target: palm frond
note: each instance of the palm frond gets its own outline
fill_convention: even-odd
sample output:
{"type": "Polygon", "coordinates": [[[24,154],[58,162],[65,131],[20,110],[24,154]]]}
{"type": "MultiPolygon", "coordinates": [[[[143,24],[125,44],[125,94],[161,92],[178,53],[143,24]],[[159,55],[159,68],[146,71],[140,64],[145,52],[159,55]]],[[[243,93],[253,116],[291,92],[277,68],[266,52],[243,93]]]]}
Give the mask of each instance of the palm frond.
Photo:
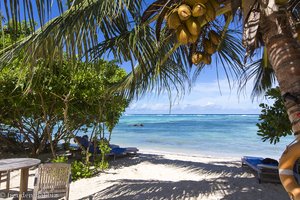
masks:
{"type": "Polygon", "coordinates": [[[161,41],[160,40],[161,31],[165,16],[167,14],[169,10],[169,8],[165,7],[168,5],[164,6],[160,13],[159,14],[156,21],[156,31],[155,31],[156,33],[156,37],[157,41],[161,41]]]}
{"type": "Polygon", "coordinates": [[[160,11],[167,3],[170,0],[158,0],[149,5],[145,11],[144,12],[142,16],[142,23],[146,22],[147,21],[155,15],[157,15],[160,11]]]}
{"type": "Polygon", "coordinates": [[[247,83],[251,80],[253,81],[254,85],[251,94],[251,98],[253,99],[256,97],[260,97],[264,96],[266,91],[272,87],[276,82],[276,77],[273,69],[271,65],[268,60],[266,49],[265,48],[263,54],[262,58],[248,65],[245,69],[245,71],[240,80],[240,90],[242,90],[246,88],[247,83]]]}
{"type": "Polygon", "coordinates": [[[17,24],[23,20],[27,21],[31,24],[31,29],[34,30],[35,26],[35,22],[38,22],[40,26],[42,26],[48,21],[51,19],[52,11],[53,10],[59,11],[59,14],[62,14],[64,11],[64,7],[63,5],[64,1],[60,0],[52,1],[54,0],[39,0],[33,1],[31,0],[13,1],[4,0],[3,4],[1,2],[0,5],[0,9],[2,5],[4,6],[5,10],[5,15],[4,15],[8,21],[13,21],[13,27],[17,29],[19,29],[18,28],[17,24]]]}
{"type": "MultiPolygon", "coordinates": [[[[211,66],[215,66],[216,70],[216,74],[218,77],[218,74],[222,71],[224,72],[230,86],[231,81],[236,80],[243,72],[243,65],[242,63],[243,57],[245,53],[244,49],[242,48],[241,41],[239,37],[241,34],[241,32],[237,30],[232,30],[228,29],[223,32],[223,39],[218,48],[218,51],[214,54],[212,58],[213,62],[212,62],[211,66]]],[[[193,76],[193,82],[197,80],[198,76],[200,76],[203,69],[203,68],[207,66],[202,63],[194,73],[193,76]]]]}
{"type": "MultiPolygon", "coordinates": [[[[70,8],[69,8],[57,17],[51,20],[24,40],[6,49],[0,51],[0,55],[1,64],[8,62],[20,55],[22,51],[25,53],[26,60],[24,61],[34,64],[34,61],[40,58],[46,59],[47,63],[56,56],[66,54],[67,58],[80,59],[85,55],[85,60],[89,60],[90,58],[86,52],[98,44],[101,39],[98,35],[102,32],[99,24],[106,20],[113,21],[113,19],[117,19],[117,23],[120,22],[121,16],[125,17],[129,22],[129,19],[136,19],[140,10],[141,0],[132,0],[128,1],[122,0],[116,1],[102,0],[104,1],[88,0],[78,0],[73,2],[70,8]],[[126,16],[131,13],[136,16],[126,16]],[[47,49],[47,56],[45,53],[45,49],[47,49]],[[129,13],[128,9],[131,9],[129,13]]],[[[113,32],[115,30],[110,28],[109,32],[113,32]]]]}
{"type": "Polygon", "coordinates": [[[168,92],[170,94],[176,94],[176,98],[180,98],[187,92],[187,88],[190,89],[189,78],[186,70],[182,67],[178,67],[178,63],[172,59],[168,59],[163,65],[148,69],[146,73],[141,65],[137,65],[134,70],[127,77],[122,83],[114,88],[113,87],[114,91],[122,92],[127,98],[139,98],[151,91],[158,95],[164,92],[168,92]]]}
{"type": "Polygon", "coordinates": [[[114,88],[117,92],[122,92],[129,98],[138,97],[142,96],[148,92],[153,91],[157,94],[159,94],[164,91],[170,92],[171,91],[175,92],[177,96],[183,95],[188,87],[190,88],[188,71],[189,72],[190,67],[185,48],[184,46],[177,45],[173,45],[176,40],[175,36],[170,34],[164,29],[162,32],[162,39],[160,43],[156,42],[155,32],[151,26],[142,24],[129,31],[129,30],[116,36],[106,40],[99,44],[91,53],[96,58],[104,55],[107,53],[107,49],[110,49],[112,54],[116,55],[118,59],[134,58],[135,67],[127,77],[125,81],[114,88]]]}
{"type": "Polygon", "coordinates": [[[151,22],[151,18],[155,18],[156,20],[156,26],[155,24],[156,30],[156,35],[157,41],[160,41],[160,34],[163,27],[163,23],[165,18],[171,9],[172,10],[177,4],[182,1],[178,0],[158,0],[151,4],[144,12],[142,18],[142,23],[147,23],[151,22]]]}

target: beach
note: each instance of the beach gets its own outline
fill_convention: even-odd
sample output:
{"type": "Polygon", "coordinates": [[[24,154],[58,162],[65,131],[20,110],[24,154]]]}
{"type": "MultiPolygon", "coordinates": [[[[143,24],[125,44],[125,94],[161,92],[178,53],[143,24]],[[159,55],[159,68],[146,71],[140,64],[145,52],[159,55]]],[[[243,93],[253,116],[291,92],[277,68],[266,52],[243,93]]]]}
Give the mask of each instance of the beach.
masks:
{"type": "MultiPolygon", "coordinates": [[[[259,184],[254,174],[249,168],[241,166],[241,162],[239,157],[209,156],[197,154],[193,155],[158,151],[141,150],[137,156],[123,157],[110,161],[110,169],[98,174],[91,178],[83,179],[70,183],[70,200],[83,199],[89,200],[92,199],[122,199],[126,200],[135,199],[141,200],[146,199],[190,199],[213,200],[225,199],[229,200],[245,200],[249,199],[262,200],[288,200],[289,198],[281,184],[265,183],[259,184]]],[[[11,196],[16,195],[19,187],[19,171],[14,171],[11,176],[11,196]]],[[[29,194],[33,189],[34,174],[36,169],[31,169],[29,179],[29,194]]],[[[2,184],[0,189],[4,189],[4,184],[2,184]]],[[[14,199],[12,197],[4,199],[14,199]]]]}

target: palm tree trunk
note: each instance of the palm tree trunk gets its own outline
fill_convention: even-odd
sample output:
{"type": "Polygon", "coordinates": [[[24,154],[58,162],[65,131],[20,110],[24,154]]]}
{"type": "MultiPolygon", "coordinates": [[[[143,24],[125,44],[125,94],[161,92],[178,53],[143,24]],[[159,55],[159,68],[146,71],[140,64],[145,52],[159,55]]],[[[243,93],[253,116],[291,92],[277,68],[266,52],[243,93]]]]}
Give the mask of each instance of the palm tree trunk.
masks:
{"type": "Polygon", "coordinates": [[[291,29],[290,22],[285,12],[278,11],[268,16],[263,16],[262,24],[263,28],[263,39],[267,48],[270,63],[271,63],[275,72],[279,85],[281,93],[285,101],[285,104],[289,118],[292,124],[292,128],[295,135],[300,139],[300,44],[293,37],[291,29]]]}
{"type": "MultiPolygon", "coordinates": [[[[263,40],[267,49],[270,63],[273,67],[275,74],[277,78],[282,96],[285,102],[285,106],[291,123],[293,131],[298,143],[300,142],[300,43],[293,37],[292,33],[291,24],[285,12],[274,9],[269,12],[265,12],[262,18],[261,24],[263,40]]],[[[285,189],[288,193],[291,199],[300,200],[299,190],[299,186],[294,180],[293,182],[294,177],[290,177],[290,174],[281,173],[281,171],[289,171],[289,163],[294,161],[287,157],[288,148],[281,156],[279,164],[279,171],[280,179],[285,189]]],[[[293,148],[293,150],[292,154],[297,152],[293,148]]]]}

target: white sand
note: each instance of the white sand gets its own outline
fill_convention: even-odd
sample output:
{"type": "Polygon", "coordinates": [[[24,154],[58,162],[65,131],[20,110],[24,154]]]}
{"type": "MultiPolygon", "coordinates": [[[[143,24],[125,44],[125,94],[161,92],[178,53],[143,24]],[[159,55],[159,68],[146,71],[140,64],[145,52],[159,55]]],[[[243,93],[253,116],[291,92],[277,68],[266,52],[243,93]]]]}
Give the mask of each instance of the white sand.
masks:
{"type": "MultiPolygon", "coordinates": [[[[157,152],[144,152],[135,157],[131,157],[119,158],[111,162],[111,169],[92,178],[79,180],[71,183],[70,195],[70,199],[121,199],[128,200],[135,199],[139,200],[150,199],[185,199],[218,200],[222,199],[231,200],[271,200],[288,200],[289,197],[280,184],[263,183],[259,184],[252,172],[247,168],[241,166],[240,158],[211,157],[180,155],[176,154],[157,152]]],[[[11,190],[15,190],[12,194],[17,194],[19,183],[19,172],[15,171],[12,176],[11,190]]],[[[29,191],[33,189],[34,170],[30,170],[29,191]]],[[[5,185],[1,185],[2,190],[5,185]]]]}

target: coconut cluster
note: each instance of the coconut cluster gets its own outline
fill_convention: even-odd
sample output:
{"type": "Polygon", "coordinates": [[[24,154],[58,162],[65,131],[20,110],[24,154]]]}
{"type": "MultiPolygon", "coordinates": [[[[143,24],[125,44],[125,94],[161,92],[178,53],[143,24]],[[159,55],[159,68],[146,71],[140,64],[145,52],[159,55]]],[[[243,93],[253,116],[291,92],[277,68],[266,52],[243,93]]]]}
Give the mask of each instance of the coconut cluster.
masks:
{"type": "MultiPolygon", "coordinates": [[[[211,2],[207,0],[184,0],[182,4],[170,10],[166,18],[167,22],[168,28],[175,30],[177,37],[178,42],[183,45],[190,43],[198,43],[200,39],[202,25],[204,21],[210,21],[214,20],[216,16],[215,9],[211,2]]],[[[207,38],[202,39],[203,52],[194,52],[192,55],[192,63],[197,64],[201,62],[207,64],[211,64],[211,55],[216,51],[216,47],[220,41],[220,36],[214,31],[210,31],[207,38]]]]}
{"type": "Polygon", "coordinates": [[[210,64],[211,62],[211,55],[215,53],[217,50],[217,48],[221,41],[221,37],[218,33],[213,30],[212,30],[208,33],[208,37],[207,38],[203,38],[202,42],[203,46],[203,51],[197,51],[192,54],[192,63],[194,64],[198,64],[202,62],[205,64],[210,64]]]}
{"type": "Polygon", "coordinates": [[[167,24],[169,29],[176,29],[177,39],[180,44],[195,43],[199,37],[201,30],[201,25],[203,22],[203,20],[207,20],[212,21],[215,17],[215,11],[213,6],[206,0],[185,0],[182,4],[175,8],[170,11],[167,17],[167,24]]]}

